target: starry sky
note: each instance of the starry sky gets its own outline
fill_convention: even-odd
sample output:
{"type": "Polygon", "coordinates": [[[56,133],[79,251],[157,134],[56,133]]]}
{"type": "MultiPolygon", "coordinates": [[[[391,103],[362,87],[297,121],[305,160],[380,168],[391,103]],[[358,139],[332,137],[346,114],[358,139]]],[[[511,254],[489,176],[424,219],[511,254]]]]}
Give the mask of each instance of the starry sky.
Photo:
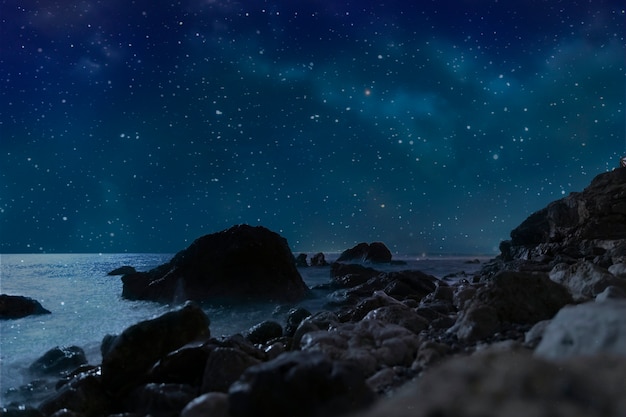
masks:
{"type": "Polygon", "coordinates": [[[293,251],[341,251],[359,242],[384,241],[395,254],[438,253],[492,254],[526,216],[570,192],[582,190],[594,176],[617,166],[619,157],[626,153],[624,3],[620,0],[419,0],[265,0],[187,0],[160,2],[144,0],[9,0],[0,2],[0,252],[177,252],[196,238],[241,223],[266,226],[286,237],[293,251]]]}

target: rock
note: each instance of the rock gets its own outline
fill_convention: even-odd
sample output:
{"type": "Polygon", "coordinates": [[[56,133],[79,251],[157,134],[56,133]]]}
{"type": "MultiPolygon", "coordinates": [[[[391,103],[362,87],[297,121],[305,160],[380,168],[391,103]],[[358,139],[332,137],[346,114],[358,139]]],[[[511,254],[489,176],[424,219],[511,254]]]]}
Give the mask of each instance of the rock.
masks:
{"type": "Polygon", "coordinates": [[[626,290],[626,279],[616,277],[607,270],[588,261],[581,260],[572,265],[562,263],[555,266],[550,272],[550,279],[566,287],[570,292],[575,300],[581,301],[593,298],[610,286],[614,286],[626,290]]]}
{"type": "Polygon", "coordinates": [[[245,370],[252,366],[261,363],[259,360],[238,349],[229,347],[218,347],[211,352],[208,359],[204,370],[204,374],[201,392],[205,393],[210,391],[227,392],[231,384],[237,380],[245,370]]]}
{"type": "Polygon", "coordinates": [[[77,346],[57,346],[47,352],[29,366],[29,371],[36,375],[54,375],[58,376],[70,372],[83,365],[88,363],[83,349],[77,346]]]}
{"type": "Polygon", "coordinates": [[[100,373],[100,368],[96,368],[89,371],[79,374],[61,387],[53,394],[39,405],[39,409],[44,415],[49,416],[58,411],[66,409],[74,412],[85,417],[99,417],[103,415],[108,415],[112,409],[110,397],[102,383],[102,379],[100,373]]]}
{"type": "Polygon", "coordinates": [[[145,374],[161,359],[171,352],[199,338],[206,338],[210,337],[209,326],[210,321],[200,307],[193,303],[189,302],[182,307],[153,319],[138,323],[126,329],[118,336],[107,336],[101,345],[102,357],[102,382],[111,393],[120,394],[134,388],[139,382],[145,378],[145,374]]]}
{"type": "Polygon", "coordinates": [[[456,334],[461,340],[474,341],[488,337],[510,323],[532,325],[542,320],[550,319],[564,306],[574,302],[566,289],[550,280],[546,274],[510,271],[501,271],[489,282],[477,289],[472,299],[465,306],[458,318],[456,324],[448,331],[456,334]]]}
{"type": "Polygon", "coordinates": [[[626,301],[615,301],[611,300],[600,303],[590,302],[578,305],[564,307],[550,322],[544,332],[543,337],[535,351],[535,356],[555,360],[560,360],[564,358],[602,354],[610,354],[626,356],[626,309],[626,301]]]}
{"type": "Polygon", "coordinates": [[[125,265],[117,268],[107,273],[107,275],[112,276],[131,274],[137,272],[135,268],[134,267],[125,265]]]}
{"type": "Polygon", "coordinates": [[[355,261],[360,262],[383,263],[390,263],[392,259],[392,255],[389,249],[381,242],[374,242],[370,244],[366,243],[361,243],[351,248],[344,251],[337,260],[337,262],[355,261]]]}
{"type": "Polygon", "coordinates": [[[303,308],[299,307],[290,309],[287,314],[285,330],[284,332],[286,336],[291,337],[294,335],[296,330],[303,320],[310,316],[311,316],[311,312],[303,308]]]}
{"type": "Polygon", "coordinates": [[[16,319],[25,317],[31,315],[51,314],[51,312],[43,307],[39,302],[29,297],[0,294],[0,319],[16,319]]]}
{"type": "Polygon", "coordinates": [[[203,343],[190,343],[174,351],[169,353],[157,362],[151,369],[148,375],[148,379],[152,382],[165,383],[183,384],[200,387],[204,376],[204,371],[211,349],[203,343]]]}
{"type": "Polygon", "coordinates": [[[363,376],[358,369],[340,362],[334,361],[319,352],[296,352],[286,353],[271,361],[249,368],[236,383],[232,385],[229,391],[230,413],[232,417],[242,417],[265,416],[284,417],[299,416],[304,417],[340,415],[360,409],[370,404],[373,400],[373,394],[365,383],[363,376]]]}
{"type": "Polygon", "coordinates": [[[38,409],[28,406],[10,404],[9,406],[0,408],[0,415],[3,417],[46,417],[38,409]]]}
{"type": "Polygon", "coordinates": [[[167,302],[182,300],[247,300],[251,299],[283,301],[295,301],[304,297],[309,291],[298,271],[286,240],[279,235],[261,226],[253,227],[246,225],[239,225],[223,231],[198,238],[186,249],[175,255],[169,262],[147,272],[139,272],[122,276],[123,290],[122,296],[128,299],[140,299],[167,302]]]}
{"type": "Polygon", "coordinates": [[[149,383],[136,388],[130,397],[126,409],[141,416],[164,417],[178,417],[187,404],[193,400],[197,394],[196,389],[190,386],[181,384],[165,384],[149,383]]]}
{"type": "Polygon", "coordinates": [[[283,334],[283,330],[281,325],[274,321],[268,320],[260,323],[254,326],[247,331],[246,337],[251,343],[256,344],[264,344],[273,339],[281,337],[283,334]]]}
{"type": "Polygon", "coordinates": [[[626,299],[626,291],[618,287],[613,286],[609,286],[601,293],[596,296],[595,301],[597,302],[601,302],[614,299],[626,299]]]}
{"type": "Polygon", "coordinates": [[[230,417],[228,395],[224,393],[215,392],[211,392],[202,395],[196,398],[189,403],[187,405],[181,412],[180,417],[230,417]]]}
{"type": "Polygon", "coordinates": [[[336,262],[331,265],[331,277],[335,285],[341,288],[352,288],[364,284],[372,278],[379,276],[382,272],[369,267],[367,267],[357,264],[347,264],[336,262]]]}
{"type": "Polygon", "coordinates": [[[608,272],[616,276],[623,277],[621,278],[626,278],[626,263],[615,263],[608,268],[608,272]]]}
{"type": "Polygon", "coordinates": [[[295,260],[297,268],[298,267],[308,267],[309,265],[307,262],[307,254],[303,253],[302,253],[298,255],[295,260]]]}
{"type": "Polygon", "coordinates": [[[623,378],[626,373],[626,359],[613,357],[593,357],[556,364],[533,357],[526,351],[488,351],[470,356],[462,356],[445,362],[426,371],[420,379],[404,387],[395,395],[378,403],[370,410],[355,414],[354,417],[473,417],[477,416],[494,417],[529,416],[586,417],[626,416],[626,398],[624,394],[623,378]]]}
{"type": "Polygon", "coordinates": [[[626,169],[621,168],[600,174],[593,179],[590,185],[581,192],[576,192],[551,203],[546,207],[532,214],[516,228],[511,231],[511,240],[501,244],[501,257],[506,261],[521,259],[529,260],[549,257],[553,258],[564,255],[573,259],[591,258],[601,255],[616,261],[623,256],[626,245],[626,169]]]}
{"type": "Polygon", "coordinates": [[[331,358],[353,364],[361,369],[365,376],[370,376],[383,367],[396,366],[410,366],[415,356],[419,343],[419,337],[409,330],[396,324],[383,323],[377,320],[363,320],[356,323],[343,323],[325,331],[315,331],[304,334],[300,342],[300,346],[303,351],[316,351],[323,352],[331,358]]]}
{"type": "Polygon", "coordinates": [[[311,261],[311,266],[315,266],[319,267],[328,266],[328,262],[325,259],[325,258],[324,254],[320,252],[312,256],[311,261]]]}
{"type": "Polygon", "coordinates": [[[526,332],[524,342],[527,347],[534,349],[540,343],[544,333],[550,322],[550,320],[542,320],[544,321],[537,322],[531,329],[526,332]]]}
{"type": "Polygon", "coordinates": [[[299,346],[301,340],[304,335],[310,332],[322,330],[326,330],[339,324],[339,318],[334,312],[326,311],[321,311],[313,315],[304,319],[297,328],[293,336],[293,346],[295,347],[299,346]]]}
{"type": "Polygon", "coordinates": [[[383,323],[392,324],[396,324],[405,328],[416,334],[428,328],[429,321],[419,315],[412,309],[401,304],[395,304],[377,308],[371,311],[365,316],[363,320],[377,320],[383,323]]]}

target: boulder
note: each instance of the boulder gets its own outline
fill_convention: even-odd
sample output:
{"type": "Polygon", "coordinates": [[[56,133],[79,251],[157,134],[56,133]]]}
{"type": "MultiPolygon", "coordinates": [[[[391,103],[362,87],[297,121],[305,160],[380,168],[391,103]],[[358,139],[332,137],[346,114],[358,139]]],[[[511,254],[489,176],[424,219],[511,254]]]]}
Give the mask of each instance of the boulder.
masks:
{"type": "Polygon", "coordinates": [[[325,259],[325,258],[324,254],[320,252],[312,256],[311,261],[311,266],[316,266],[320,267],[324,266],[328,266],[328,262],[325,259]]]}
{"type": "Polygon", "coordinates": [[[473,417],[477,416],[494,417],[529,416],[586,417],[626,416],[626,398],[624,394],[624,376],[626,372],[626,358],[606,356],[579,358],[561,363],[554,363],[534,357],[525,350],[503,351],[488,351],[470,356],[461,356],[444,362],[427,370],[420,379],[400,389],[395,395],[378,403],[370,410],[355,414],[354,417],[473,417]]]}
{"type": "Polygon", "coordinates": [[[229,403],[227,393],[211,392],[202,395],[189,402],[181,412],[180,417],[230,417],[229,412],[229,403]]]}
{"type": "Polygon", "coordinates": [[[109,391],[115,394],[123,394],[134,388],[145,379],[147,372],[161,359],[171,352],[197,339],[210,337],[209,319],[199,306],[189,301],[184,306],[153,319],[140,322],[126,329],[118,336],[106,336],[102,343],[102,382],[109,391]]]}
{"type": "Polygon", "coordinates": [[[205,366],[212,347],[200,342],[190,343],[169,353],[158,361],[150,370],[148,374],[148,378],[151,382],[166,383],[183,384],[200,387],[203,379],[205,366]]]}
{"type": "Polygon", "coordinates": [[[103,415],[108,415],[112,410],[111,400],[105,388],[102,383],[102,379],[100,373],[100,368],[95,368],[86,372],[77,375],[41,403],[38,408],[44,415],[49,416],[61,410],[69,410],[85,417],[99,417],[103,415]]]}
{"type": "Polygon", "coordinates": [[[550,280],[546,274],[537,272],[533,273],[512,271],[504,271],[498,273],[488,282],[477,288],[471,299],[463,303],[463,308],[454,326],[450,328],[449,332],[456,334],[459,339],[469,341],[481,340],[490,336],[504,327],[511,324],[532,325],[542,320],[550,319],[564,306],[573,302],[572,298],[564,287],[550,280]]]}
{"type": "Polygon", "coordinates": [[[626,278],[618,278],[607,270],[589,261],[581,260],[576,263],[571,265],[563,263],[558,264],[549,272],[550,279],[566,287],[570,292],[575,300],[582,301],[593,298],[610,286],[618,287],[626,291],[626,278]]]}
{"type": "Polygon", "coordinates": [[[180,384],[168,384],[148,383],[137,387],[129,398],[125,407],[127,411],[140,416],[165,417],[178,417],[187,404],[193,400],[197,394],[197,390],[191,386],[180,384]]]}
{"type": "Polygon", "coordinates": [[[307,254],[303,253],[301,253],[295,258],[295,262],[297,267],[308,267],[309,265],[307,261],[307,254]]]}
{"type": "Polygon", "coordinates": [[[57,346],[47,352],[29,366],[29,371],[36,375],[54,375],[58,376],[70,372],[83,365],[88,363],[83,349],[77,346],[57,346]]]}
{"type": "Polygon", "coordinates": [[[365,284],[368,280],[381,274],[382,272],[369,267],[357,264],[347,264],[338,262],[334,262],[331,267],[330,275],[334,284],[335,285],[341,288],[350,288],[365,284]]]}
{"type": "Polygon", "coordinates": [[[396,304],[380,307],[371,311],[365,316],[363,320],[377,320],[383,323],[399,325],[407,329],[416,334],[428,328],[429,321],[417,314],[414,310],[400,303],[396,304]]]}
{"type": "Polygon", "coordinates": [[[237,380],[246,369],[261,362],[260,360],[238,349],[229,347],[218,347],[212,351],[208,359],[204,370],[204,374],[201,392],[227,392],[231,384],[237,380]]]}
{"type": "Polygon", "coordinates": [[[360,262],[383,263],[390,263],[392,259],[392,255],[389,249],[381,242],[374,242],[369,244],[364,242],[344,251],[337,260],[337,262],[360,262]]]}
{"type": "Polygon", "coordinates": [[[586,356],[601,354],[609,354],[626,356],[626,300],[608,300],[600,303],[590,302],[573,306],[564,307],[550,322],[544,331],[542,339],[535,351],[535,356],[555,360],[560,360],[571,357],[586,356]]]}
{"type": "Polygon", "coordinates": [[[15,319],[25,317],[31,315],[51,314],[51,312],[43,307],[38,301],[28,297],[3,294],[0,294],[0,319],[15,319]]]}
{"type": "Polygon", "coordinates": [[[249,368],[238,381],[232,385],[229,391],[230,415],[234,417],[250,417],[263,416],[286,417],[296,416],[309,417],[336,416],[357,410],[370,404],[373,400],[373,394],[366,384],[363,376],[358,369],[341,362],[333,361],[320,352],[301,352],[295,351],[286,353],[271,361],[249,368]]]}
{"type": "Polygon", "coordinates": [[[287,314],[286,321],[286,325],[284,331],[285,336],[292,337],[300,324],[303,320],[310,316],[311,316],[311,312],[301,307],[291,308],[287,314]]]}
{"type": "Polygon", "coordinates": [[[250,328],[246,333],[246,337],[251,343],[256,344],[264,344],[268,342],[273,339],[279,338],[283,335],[283,331],[282,326],[278,323],[274,321],[270,320],[266,320],[250,328]]]}
{"type": "Polygon", "coordinates": [[[198,238],[187,248],[175,255],[170,261],[147,272],[139,272],[122,276],[123,290],[122,296],[128,299],[140,299],[167,302],[186,300],[246,300],[253,299],[260,300],[293,301],[301,299],[309,292],[298,271],[293,256],[285,239],[279,235],[261,226],[238,225],[223,231],[198,238]]]}

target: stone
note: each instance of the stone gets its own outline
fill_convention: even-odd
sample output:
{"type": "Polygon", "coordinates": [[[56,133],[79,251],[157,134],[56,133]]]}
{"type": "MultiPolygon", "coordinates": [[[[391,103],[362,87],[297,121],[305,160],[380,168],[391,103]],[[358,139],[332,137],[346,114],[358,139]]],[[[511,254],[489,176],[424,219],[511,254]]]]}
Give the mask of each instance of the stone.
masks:
{"type": "Polygon", "coordinates": [[[609,354],[626,356],[626,300],[608,300],[602,303],[590,302],[573,306],[564,307],[550,322],[544,332],[543,337],[535,351],[535,355],[539,357],[554,360],[560,360],[571,357],[588,356],[602,354],[609,354]]]}
{"type": "Polygon", "coordinates": [[[209,319],[199,306],[189,301],[183,306],[153,319],[140,322],[127,328],[118,336],[109,336],[104,339],[101,347],[102,355],[102,380],[107,389],[116,394],[120,394],[134,388],[144,378],[146,373],[161,359],[171,352],[193,341],[210,336],[209,325],[209,319]]]}
{"type": "Polygon", "coordinates": [[[328,263],[325,258],[324,254],[320,252],[312,256],[311,261],[311,266],[321,267],[326,266],[328,266],[328,263]]]}
{"type": "Polygon", "coordinates": [[[84,417],[98,417],[109,414],[112,409],[110,398],[105,388],[102,383],[102,379],[100,373],[100,368],[96,368],[89,371],[77,375],[41,403],[38,408],[44,415],[49,416],[60,410],[67,409],[80,414],[84,417]]]}
{"type": "Polygon", "coordinates": [[[273,339],[283,336],[283,331],[282,327],[279,323],[270,320],[266,320],[254,326],[247,331],[246,337],[251,343],[256,344],[264,344],[268,342],[273,339]]]}
{"type": "Polygon", "coordinates": [[[225,393],[215,392],[211,392],[202,395],[189,402],[181,412],[180,417],[230,417],[228,395],[225,393]]]}
{"type": "Polygon", "coordinates": [[[286,353],[271,361],[249,368],[236,383],[232,385],[229,391],[230,413],[231,417],[248,417],[259,416],[290,417],[294,416],[309,417],[335,416],[362,409],[373,402],[373,393],[366,384],[363,376],[359,370],[344,363],[332,360],[320,352],[303,352],[296,351],[286,353]]]}
{"type": "Polygon", "coordinates": [[[0,319],[16,319],[34,315],[51,314],[51,312],[43,307],[38,301],[28,297],[4,294],[0,294],[0,319]]]}
{"type": "Polygon", "coordinates": [[[616,264],[612,264],[608,269],[608,272],[616,276],[626,279],[626,263],[614,263],[616,264]]]}
{"type": "Polygon", "coordinates": [[[183,384],[200,387],[204,376],[204,369],[211,350],[212,349],[201,342],[193,342],[167,354],[156,363],[150,370],[148,374],[148,379],[152,382],[164,383],[183,384]]]}
{"type": "Polygon", "coordinates": [[[613,286],[609,286],[602,292],[596,296],[595,301],[598,302],[602,302],[607,300],[618,299],[626,299],[626,292],[621,288],[613,286]]]}
{"type": "Polygon", "coordinates": [[[83,349],[77,346],[58,346],[49,350],[41,357],[32,363],[29,367],[29,371],[36,375],[60,375],[71,372],[82,365],[87,364],[87,360],[83,349]]]}
{"type": "Polygon", "coordinates": [[[112,276],[116,276],[120,275],[131,274],[137,272],[135,268],[131,266],[125,265],[112,270],[112,271],[108,272],[107,275],[112,276]]]}
{"type": "Polygon", "coordinates": [[[605,356],[577,359],[563,363],[554,363],[533,357],[527,350],[504,351],[500,350],[492,351],[488,350],[471,356],[461,356],[444,362],[425,371],[420,379],[405,386],[394,395],[377,403],[369,410],[354,414],[354,417],[459,417],[519,417],[526,416],[549,417],[598,417],[626,415],[626,398],[624,394],[624,376],[626,372],[626,359],[617,357],[605,356]]]}
{"type": "Polygon", "coordinates": [[[135,389],[130,398],[126,407],[127,410],[142,416],[163,417],[178,417],[187,404],[193,400],[197,394],[197,390],[190,386],[182,384],[167,384],[149,383],[140,386],[135,389]]]}
{"type": "Polygon", "coordinates": [[[217,392],[227,392],[231,384],[237,380],[245,370],[252,366],[260,363],[261,361],[238,349],[229,347],[218,347],[212,351],[206,363],[201,390],[202,393],[214,391],[217,392]]]}
{"type": "Polygon", "coordinates": [[[295,258],[296,267],[308,267],[309,265],[307,261],[307,254],[303,253],[301,253],[295,258]]]}
{"type": "Polygon", "coordinates": [[[372,268],[357,264],[347,264],[336,262],[331,265],[331,277],[335,285],[341,288],[352,288],[364,284],[370,280],[371,278],[379,276],[381,272],[372,268]]]}
{"type": "Polygon", "coordinates": [[[392,255],[389,249],[381,242],[374,242],[369,244],[364,242],[344,251],[337,260],[337,262],[360,262],[383,263],[390,263],[392,259],[392,255]]]}
{"type": "Polygon", "coordinates": [[[593,298],[610,286],[615,286],[626,290],[626,279],[616,277],[606,269],[584,260],[581,260],[572,265],[562,263],[554,266],[550,273],[550,279],[566,287],[570,292],[575,300],[582,301],[593,298]]]}
{"type": "Polygon", "coordinates": [[[204,301],[202,300],[228,301],[265,300],[287,302],[300,300],[308,294],[309,290],[297,269],[293,256],[286,240],[278,234],[260,226],[239,225],[223,231],[198,238],[187,248],[177,253],[170,261],[147,272],[129,274],[122,276],[124,298],[168,302],[187,300],[204,301]]]}
{"type": "Polygon", "coordinates": [[[322,352],[333,359],[353,364],[361,369],[365,376],[370,376],[383,367],[398,366],[410,366],[413,361],[420,342],[419,338],[416,334],[405,328],[395,324],[384,323],[377,320],[362,320],[355,323],[344,323],[336,325],[328,330],[315,331],[304,334],[300,342],[300,348],[304,351],[311,351],[322,352]]]}
{"type": "Polygon", "coordinates": [[[405,328],[416,334],[428,328],[429,321],[419,315],[412,309],[401,304],[395,304],[377,308],[371,311],[365,316],[363,320],[377,320],[383,323],[392,324],[396,324],[405,328]]]}
{"type": "Polygon", "coordinates": [[[298,308],[293,308],[288,311],[286,321],[286,325],[284,331],[285,336],[292,337],[295,333],[296,330],[302,321],[308,317],[311,316],[311,312],[301,307],[296,307],[298,308]]]}

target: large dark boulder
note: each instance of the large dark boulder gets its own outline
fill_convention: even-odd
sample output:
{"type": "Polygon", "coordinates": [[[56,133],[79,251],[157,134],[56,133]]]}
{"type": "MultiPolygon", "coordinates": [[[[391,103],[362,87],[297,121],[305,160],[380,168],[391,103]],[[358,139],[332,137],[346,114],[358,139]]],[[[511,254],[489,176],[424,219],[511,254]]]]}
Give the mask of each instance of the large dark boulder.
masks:
{"type": "Polygon", "coordinates": [[[0,319],[15,319],[33,315],[50,314],[51,312],[43,307],[39,302],[29,297],[0,294],[0,319]]]}
{"type": "Polygon", "coordinates": [[[83,365],[88,364],[84,350],[77,346],[58,346],[51,349],[29,366],[29,371],[34,374],[39,375],[58,375],[70,372],[83,365]]]}
{"type": "Polygon", "coordinates": [[[309,292],[296,267],[293,255],[285,239],[276,233],[260,226],[239,225],[223,231],[198,238],[187,248],[176,254],[169,262],[147,272],[139,272],[123,276],[123,297],[130,299],[144,299],[168,302],[184,300],[209,300],[224,299],[245,300],[249,299],[283,301],[294,301],[302,298],[309,292]]]}
{"type": "Polygon", "coordinates": [[[346,262],[353,261],[360,262],[383,263],[390,263],[392,259],[392,255],[389,249],[381,242],[374,242],[372,243],[361,243],[351,248],[344,251],[337,260],[337,262],[346,262]]]}
{"type": "Polygon", "coordinates": [[[567,196],[551,203],[544,208],[532,214],[510,233],[511,240],[504,242],[501,246],[502,257],[508,261],[516,259],[542,259],[559,256],[576,259],[606,255],[613,257],[623,255],[624,241],[626,237],[626,168],[618,168],[612,171],[600,174],[581,192],[574,192],[567,196]]]}
{"type": "Polygon", "coordinates": [[[106,336],[102,343],[102,382],[108,391],[117,396],[125,394],[145,380],[149,370],[160,360],[170,353],[195,340],[208,338],[210,334],[209,327],[210,321],[202,309],[193,303],[189,302],[182,307],[176,310],[168,312],[156,318],[138,323],[126,329],[119,336],[106,336]]]}

